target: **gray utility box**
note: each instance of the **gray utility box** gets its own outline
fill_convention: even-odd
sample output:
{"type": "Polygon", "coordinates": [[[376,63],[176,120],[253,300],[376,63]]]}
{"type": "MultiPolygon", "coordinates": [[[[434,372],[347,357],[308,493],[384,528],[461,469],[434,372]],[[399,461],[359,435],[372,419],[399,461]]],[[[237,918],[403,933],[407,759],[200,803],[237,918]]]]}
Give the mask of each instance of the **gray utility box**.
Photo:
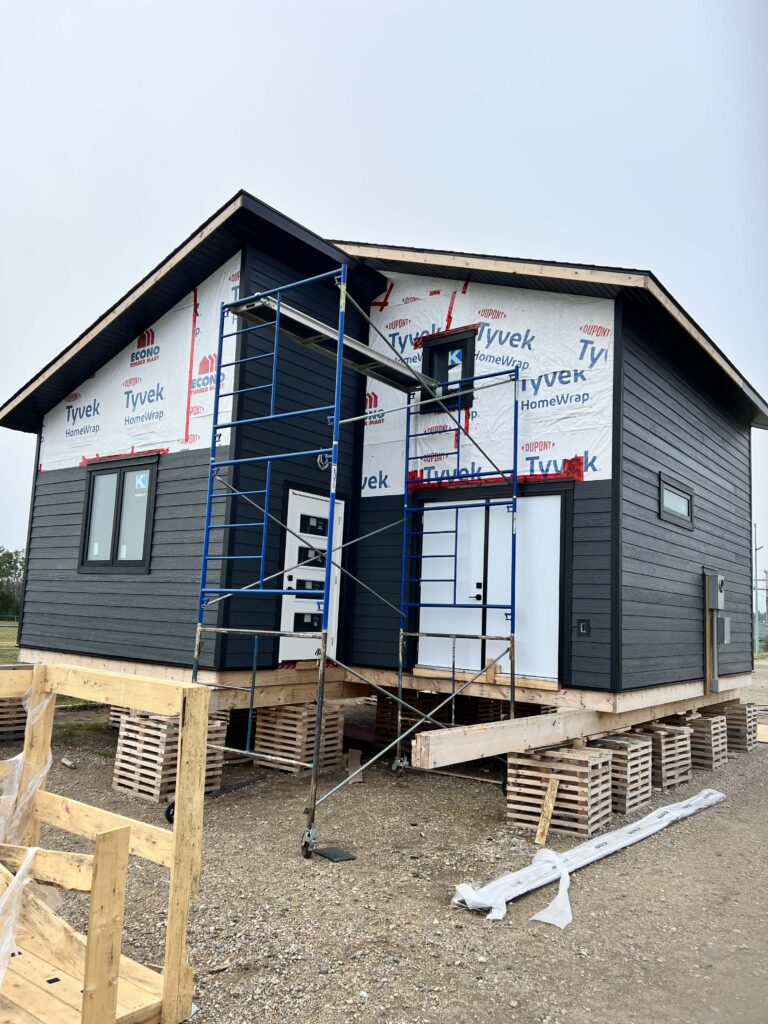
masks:
{"type": "Polygon", "coordinates": [[[717,615],[716,620],[716,643],[719,645],[727,645],[731,643],[731,620],[730,616],[717,615]]]}
{"type": "Polygon", "coordinates": [[[708,607],[712,610],[723,610],[725,606],[725,576],[711,573],[704,573],[708,607]]]}

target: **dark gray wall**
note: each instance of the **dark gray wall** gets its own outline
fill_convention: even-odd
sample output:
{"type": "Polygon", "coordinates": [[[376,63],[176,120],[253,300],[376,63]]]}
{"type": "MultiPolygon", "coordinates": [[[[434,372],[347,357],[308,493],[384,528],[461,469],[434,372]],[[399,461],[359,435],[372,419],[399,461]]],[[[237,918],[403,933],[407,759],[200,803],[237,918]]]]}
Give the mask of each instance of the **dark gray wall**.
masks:
{"type": "Polygon", "coordinates": [[[746,416],[740,417],[721,380],[713,381],[713,371],[688,350],[685,338],[666,325],[625,311],[623,332],[622,501],[622,569],[621,622],[622,688],[702,678],[704,670],[702,566],[726,575],[726,614],[731,615],[732,645],[720,649],[720,673],[751,672],[751,537],[750,430],[746,416]],[[659,518],[659,471],[687,485],[694,493],[694,527],[692,531],[659,518]]]}
{"type": "Polygon", "coordinates": [[[35,483],[26,585],[24,594],[21,645],[89,655],[190,665],[193,651],[207,483],[208,451],[197,451],[159,456],[150,567],[149,574],[113,574],[77,572],[87,469],[79,468],[38,472],[35,483]]]}
{"type": "MultiPolygon", "coordinates": [[[[275,412],[281,413],[334,403],[335,363],[281,335],[275,412]]],[[[323,447],[330,443],[329,412],[239,427],[236,442],[236,458],[247,458],[323,447]]],[[[285,523],[289,488],[327,496],[331,474],[318,468],[316,455],[272,462],[270,513],[285,523]]],[[[326,269],[288,264],[250,244],[244,253],[241,295],[266,291],[326,269]]],[[[345,539],[359,535],[358,524],[361,428],[359,424],[342,426],[337,493],[345,502],[345,539]]],[[[279,629],[281,597],[257,596],[235,596],[225,602],[224,623],[231,628],[279,629]]],[[[339,290],[332,281],[321,281],[283,294],[285,302],[336,328],[338,320],[339,290]]],[[[231,636],[222,639],[221,667],[249,667],[254,650],[251,638],[231,636]]],[[[342,417],[352,416],[363,412],[364,378],[350,370],[344,371],[342,389],[342,417]]],[[[265,577],[284,567],[285,533],[276,523],[268,525],[265,577]]],[[[262,463],[247,463],[233,468],[232,482],[239,491],[263,489],[267,467],[262,463]]],[[[231,530],[229,555],[255,556],[261,552],[261,530],[231,530]]],[[[271,358],[242,364],[237,387],[257,387],[269,383],[272,364],[271,358]]],[[[244,419],[268,414],[269,390],[239,395],[235,418],[244,419]]],[[[346,658],[354,605],[349,583],[343,579],[340,611],[341,623],[339,657],[346,658]]],[[[229,586],[245,587],[260,575],[258,560],[229,561],[229,586]]],[[[248,336],[248,352],[243,340],[240,357],[271,351],[274,333],[268,329],[248,336]]],[[[241,522],[260,520],[262,514],[241,497],[230,501],[232,519],[241,522]]],[[[368,328],[361,316],[348,304],[345,331],[351,337],[367,340],[368,328]]],[[[259,646],[259,664],[265,667],[277,664],[278,640],[262,637],[259,646]]],[[[365,309],[372,297],[370,284],[364,284],[351,275],[350,290],[365,309]]],[[[356,553],[353,548],[344,558],[344,567],[355,571],[356,553]]],[[[267,586],[282,587],[280,576],[267,586]]],[[[261,504],[261,496],[251,499],[261,504]]]]}
{"type": "MultiPolygon", "coordinates": [[[[609,689],[612,685],[611,662],[611,572],[612,484],[611,480],[575,484],[573,496],[572,543],[572,572],[570,580],[572,595],[570,622],[570,669],[569,673],[567,643],[564,682],[579,687],[609,689]],[[591,628],[589,637],[578,637],[576,631],[578,619],[589,619],[591,628]]],[[[568,581],[566,564],[565,586],[568,581]]]]}

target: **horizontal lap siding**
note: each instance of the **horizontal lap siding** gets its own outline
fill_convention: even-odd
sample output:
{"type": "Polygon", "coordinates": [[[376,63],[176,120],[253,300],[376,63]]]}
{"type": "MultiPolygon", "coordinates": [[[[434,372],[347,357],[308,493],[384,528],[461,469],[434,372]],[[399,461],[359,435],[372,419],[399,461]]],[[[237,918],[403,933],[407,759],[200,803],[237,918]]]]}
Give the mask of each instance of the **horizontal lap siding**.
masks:
{"type": "Polygon", "coordinates": [[[746,420],[740,421],[717,397],[708,393],[681,367],[648,342],[640,324],[624,324],[623,454],[622,459],[622,684],[624,689],[703,677],[704,668],[703,603],[702,566],[726,575],[726,614],[731,616],[732,644],[720,648],[721,674],[751,671],[751,578],[750,434],[746,420]],[[659,518],[659,471],[689,487],[694,493],[694,530],[688,530],[659,518]]]}
{"type": "MultiPolygon", "coordinates": [[[[208,451],[198,451],[159,456],[150,566],[149,574],[80,573],[77,569],[83,521],[83,508],[87,471],[83,468],[39,472],[35,486],[21,642],[23,646],[113,658],[190,665],[193,651],[207,484],[208,451]]],[[[203,662],[211,663],[211,651],[203,662]]]]}
{"type": "MultiPolygon", "coordinates": [[[[607,689],[611,686],[611,531],[612,486],[609,481],[575,484],[573,500],[572,555],[571,649],[570,684],[579,687],[607,689]],[[576,630],[577,619],[590,619],[590,637],[578,637],[576,630]]],[[[565,585],[568,586],[568,569],[566,565],[565,585]]],[[[568,665],[564,673],[568,681],[568,665]]]]}
{"type": "MultiPolygon", "coordinates": [[[[335,362],[280,335],[275,412],[279,413],[334,404],[335,362]]],[[[249,458],[330,446],[329,412],[324,412],[265,423],[240,425],[236,432],[236,457],[249,458]]],[[[289,488],[328,496],[331,471],[319,469],[316,455],[272,462],[269,514],[285,523],[289,488]]],[[[358,535],[357,509],[359,502],[359,425],[342,426],[337,494],[345,503],[345,541],[358,535]]],[[[318,271],[300,271],[251,246],[246,248],[242,294],[252,294],[285,285],[318,271]]],[[[282,597],[265,595],[237,596],[225,601],[224,624],[231,628],[278,630],[282,597]]],[[[336,328],[338,319],[339,290],[332,282],[318,282],[284,294],[282,301],[336,328]]],[[[232,636],[222,638],[221,667],[250,667],[253,655],[253,638],[232,636]]],[[[276,573],[284,568],[285,532],[275,521],[268,526],[264,576],[276,573]]],[[[344,370],[342,388],[342,417],[362,412],[363,379],[349,368],[344,370]]],[[[354,599],[348,579],[342,581],[338,656],[344,658],[346,644],[351,642],[354,599]]],[[[252,556],[261,554],[261,530],[254,528],[230,531],[229,555],[252,556]]],[[[235,466],[231,479],[239,491],[263,489],[267,467],[261,462],[235,466]]],[[[271,382],[271,358],[242,364],[237,387],[260,387],[271,382]]],[[[269,414],[269,389],[240,395],[236,418],[245,419],[269,414]]],[[[229,562],[229,586],[244,588],[259,578],[259,559],[229,562]]],[[[228,501],[231,521],[259,521],[263,514],[242,497],[228,501]]],[[[248,337],[248,352],[242,351],[241,356],[272,351],[274,334],[267,328],[248,337]]],[[[278,639],[262,638],[259,642],[259,664],[266,668],[278,663],[278,639]]],[[[347,306],[346,334],[367,340],[367,327],[355,310],[347,306]]],[[[356,553],[353,547],[343,556],[343,566],[354,573],[356,553]]],[[[283,580],[279,576],[264,586],[280,589],[283,580]]],[[[356,296],[364,307],[368,297],[356,296]]],[[[262,505],[262,495],[251,499],[262,505]]]]}

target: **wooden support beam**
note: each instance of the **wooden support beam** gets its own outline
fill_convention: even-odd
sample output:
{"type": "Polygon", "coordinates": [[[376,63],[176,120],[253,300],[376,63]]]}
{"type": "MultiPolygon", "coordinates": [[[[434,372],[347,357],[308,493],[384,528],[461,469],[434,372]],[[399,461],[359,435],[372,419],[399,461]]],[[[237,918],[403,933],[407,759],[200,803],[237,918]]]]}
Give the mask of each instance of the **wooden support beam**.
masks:
{"type": "Polygon", "coordinates": [[[9,666],[0,666],[0,698],[4,699],[23,697],[32,686],[33,672],[32,666],[21,666],[11,665],[9,666]]]}
{"type": "Polygon", "coordinates": [[[172,1024],[185,1019],[191,1013],[194,976],[187,952],[187,931],[191,902],[199,888],[201,863],[203,813],[209,701],[210,693],[205,687],[195,687],[184,693],[181,711],[174,820],[174,853],[171,871],[163,979],[164,977],[162,1024],[172,1024]]]}
{"type": "Polygon", "coordinates": [[[45,823],[90,839],[95,839],[98,833],[122,826],[130,826],[130,853],[170,868],[173,862],[174,840],[172,831],[157,826],[141,822],[55,794],[39,790],[35,799],[35,811],[38,822],[45,823]]]}
{"type": "MultiPolygon", "coordinates": [[[[44,849],[38,849],[30,869],[30,875],[36,881],[69,890],[86,892],[90,890],[93,876],[93,856],[89,854],[80,854],[44,849]]],[[[0,844],[0,863],[15,870],[20,867],[28,851],[28,847],[5,844],[0,844]]]]}
{"type": "Polygon", "coordinates": [[[99,834],[96,840],[92,886],[85,957],[82,1014],[82,1024],[115,1024],[117,1011],[119,975],[129,850],[130,828],[123,827],[99,834]]]}
{"type": "Polygon", "coordinates": [[[180,714],[183,696],[196,684],[175,682],[150,677],[128,676],[118,673],[85,669],[69,666],[35,666],[45,671],[46,687],[49,692],[100,703],[113,704],[160,715],[175,716],[180,714]]]}
{"type": "Polygon", "coordinates": [[[477,725],[422,732],[415,736],[412,747],[412,763],[415,768],[430,769],[513,752],[520,752],[559,744],[583,737],[591,737],[613,732],[669,715],[680,714],[723,699],[721,694],[713,694],[617,713],[604,713],[588,710],[565,710],[552,714],[532,716],[477,725]]]}
{"type": "MultiPolygon", "coordinates": [[[[31,786],[45,769],[50,757],[52,734],[55,711],[55,699],[46,691],[46,667],[41,665],[34,667],[32,687],[28,707],[28,719],[24,737],[23,766],[19,790],[20,797],[32,792],[31,786]]],[[[8,837],[28,846],[39,846],[40,825],[33,812],[34,802],[26,810],[28,819],[19,835],[8,837]]],[[[37,792],[45,788],[46,781],[44,778],[37,792]]]]}

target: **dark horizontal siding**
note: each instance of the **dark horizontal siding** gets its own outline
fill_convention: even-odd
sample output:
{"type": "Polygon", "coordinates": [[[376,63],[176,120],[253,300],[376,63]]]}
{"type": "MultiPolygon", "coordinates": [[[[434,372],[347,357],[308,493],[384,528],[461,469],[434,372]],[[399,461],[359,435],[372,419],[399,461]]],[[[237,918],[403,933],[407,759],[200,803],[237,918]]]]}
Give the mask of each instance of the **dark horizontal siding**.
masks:
{"type": "MultiPolygon", "coordinates": [[[[159,456],[150,568],[147,574],[81,573],[77,571],[87,470],[78,468],[38,473],[35,486],[21,642],[23,646],[114,658],[191,665],[195,628],[208,473],[208,451],[197,451],[159,456]]],[[[209,643],[202,662],[212,665],[213,645],[209,643]]]]}
{"type": "MultiPolygon", "coordinates": [[[[611,686],[611,529],[612,486],[610,480],[575,484],[573,499],[571,598],[571,648],[570,685],[607,690],[611,686]],[[590,619],[591,631],[589,637],[578,637],[576,630],[577,619],[590,619]]],[[[565,665],[565,680],[569,679],[568,664],[565,665]]],[[[567,587],[569,575],[566,567],[564,578],[567,587]]]]}
{"type": "Polygon", "coordinates": [[[701,678],[704,672],[704,625],[702,567],[726,575],[726,614],[731,616],[732,644],[719,652],[721,674],[751,671],[751,502],[749,425],[722,396],[714,393],[695,365],[683,365],[676,335],[660,333],[659,327],[636,318],[624,324],[624,360],[622,470],[622,687],[628,688],[701,678]],[[659,472],[678,480],[694,493],[694,530],[687,530],[659,517],[659,472]]]}
{"type": "MultiPolygon", "coordinates": [[[[280,335],[275,413],[334,404],[335,362],[280,335]]],[[[237,428],[236,457],[247,458],[326,447],[332,442],[328,411],[265,423],[247,424],[237,428]]],[[[282,523],[287,519],[289,490],[294,489],[328,496],[331,473],[319,469],[315,455],[272,462],[269,513],[282,523]]],[[[337,494],[345,503],[345,541],[360,533],[358,520],[361,428],[359,424],[342,426],[337,494]]],[[[243,295],[270,290],[307,276],[311,271],[292,266],[251,245],[244,250],[243,295]]],[[[224,624],[231,628],[278,630],[282,598],[276,595],[233,596],[224,603],[224,624]]],[[[285,293],[283,301],[335,328],[338,321],[339,291],[333,282],[323,281],[285,293]]],[[[222,639],[221,665],[230,668],[250,666],[253,656],[253,640],[231,635],[222,639]]],[[[284,568],[285,532],[276,522],[269,522],[263,575],[268,576],[284,568]]],[[[342,389],[342,417],[362,413],[363,378],[350,370],[344,371],[342,389]]],[[[231,471],[232,484],[240,491],[264,489],[267,465],[260,463],[241,464],[231,471]]],[[[255,556],[261,554],[261,530],[230,530],[228,555],[255,556]]],[[[266,389],[239,395],[235,418],[241,420],[268,414],[270,391],[266,389]]],[[[260,387],[270,383],[272,359],[262,359],[241,365],[237,388],[260,387]]],[[[351,639],[354,598],[347,580],[343,580],[340,611],[341,623],[337,653],[342,658],[351,639]]],[[[259,559],[229,562],[229,586],[243,588],[259,577],[259,559]]],[[[240,357],[271,352],[274,340],[268,329],[248,336],[241,343],[240,357]]],[[[242,497],[227,502],[231,521],[260,521],[262,513],[242,497]]],[[[278,663],[278,639],[263,638],[259,641],[258,664],[267,668],[278,663]]],[[[367,341],[367,326],[358,313],[348,305],[345,332],[352,337],[367,341]]],[[[354,573],[357,552],[354,547],[344,554],[343,565],[354,573]]],[[[355,293],[356,299],[365,307],[373,296],[355,293]]],[[[266,586],[282,587],[280,575],[266,586]]],[[[261,505],[263,499],[257,495],[251,499],[261,505]]]]}

